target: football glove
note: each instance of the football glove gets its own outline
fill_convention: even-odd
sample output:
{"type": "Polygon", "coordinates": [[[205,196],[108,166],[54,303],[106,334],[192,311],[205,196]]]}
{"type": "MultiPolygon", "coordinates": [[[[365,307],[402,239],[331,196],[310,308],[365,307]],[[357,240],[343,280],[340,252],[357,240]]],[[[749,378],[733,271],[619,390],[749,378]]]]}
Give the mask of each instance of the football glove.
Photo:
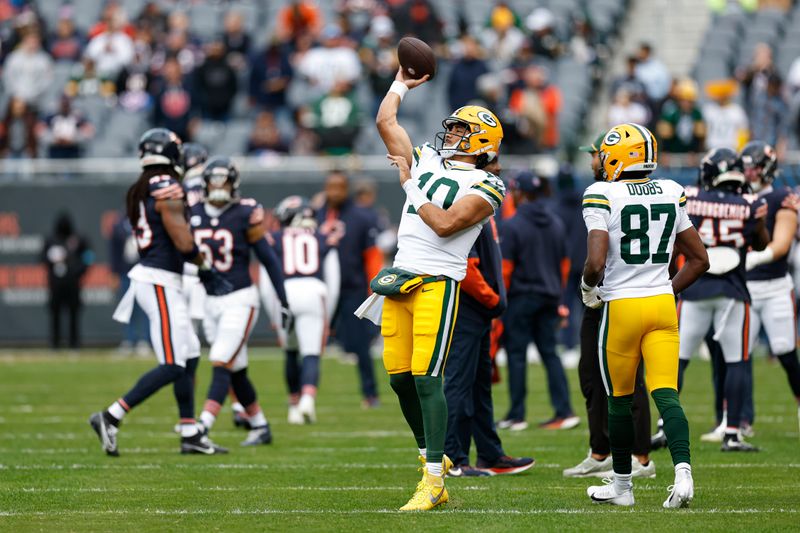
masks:
{"type": "Polygon", "coordinates": [[[205,289],[206,293],[211,296],[221,296],[229,293],[233,291],[233,287],[231,283],[220,274],[214,267],[201,267],[198,272],[198,276],[205,289]]]}
{"type": "Polygon", "coordinates": [[[603,302],[599,296],[599,289],[597,286],[591,287],[585,283],[585,282],[582,278],[581,283],[582,300],[585,306],[596,309],[602,306],[603,302]]]}
{"type": "Polygon", "coordinates": [[[770,247],[766,247],[763,251],[751,251],[747,253],[745,264],[748,272],[760,265],[773,262],[774,257],[774,253],[770,247]]]}
{"type": "Polygon", "coordinates": [[[288,333],[292,331],[294,327],[294,318],[293,314],[290,309],[286,306],[281,305],[281,324],[284,331],[288,333]]]}

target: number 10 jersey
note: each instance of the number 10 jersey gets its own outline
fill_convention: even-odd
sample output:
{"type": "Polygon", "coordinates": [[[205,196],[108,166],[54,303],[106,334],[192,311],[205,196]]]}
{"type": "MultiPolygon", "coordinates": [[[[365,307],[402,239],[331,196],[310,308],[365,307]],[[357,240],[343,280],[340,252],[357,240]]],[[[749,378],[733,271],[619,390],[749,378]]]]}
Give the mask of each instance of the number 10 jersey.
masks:
{"type": "Polygon", "coordinates": [[[609,242],[604,279],[600,288],[601,299],[605,301],[627,298],[639,298],[673,293],[668,270],[676,234],[693,226],[685,210],[686,198],[683,188],[672,180],[653,180],[646,178],[638,180],[620,180],[613,182],[596,182],[585,190],[582,203],[584,221],[588,231],[599,230],[609,232],[609,242]]]}
{"type": "MultiPolygon", "coordinates": [[[[405,201],[398,231],[398,251],[395,257],[394,266],[417,274],[443,275],[460,282],[465,276],[468,254],[488,218],[449,237],[439,237],[419,216],[410,202],[405,201]]],[[[491,173],[478,169],[474,165],[442,158],[429,144],[414,148],[411,173],[413,181],[433,204],[446,210],[458,200],[472,194],[480,196],[495,210],[499,208],[505,195],[505,188],[502,181],[491,173]]]]}

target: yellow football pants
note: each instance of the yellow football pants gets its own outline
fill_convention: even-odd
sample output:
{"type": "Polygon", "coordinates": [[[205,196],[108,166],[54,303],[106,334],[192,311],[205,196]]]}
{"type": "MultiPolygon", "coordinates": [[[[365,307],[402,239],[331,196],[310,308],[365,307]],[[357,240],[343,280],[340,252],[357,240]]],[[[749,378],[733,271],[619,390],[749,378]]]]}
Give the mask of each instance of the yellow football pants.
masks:
{"type": "Polygon", "coordinates": [[[640,357],[644,359],[646,382],[649,391],[665,388],[677,389],[679,350],[679,338],[675,300],[671,294],[658,296],[613,300],[605,304],[601,321],[598,348],[603,381],[609,396],[625,396],[633,393],[640,357]]]}
{"type": "Polygon", "coordinates": [[[455,323],[459,300],[459,283],[450,279],[423,284],[408,294],[387,297],[383,305],[381,333],[384,338],[384,365],[389,375],[411,371],[414,376],[437,376],[442,375],[455,323]]]}

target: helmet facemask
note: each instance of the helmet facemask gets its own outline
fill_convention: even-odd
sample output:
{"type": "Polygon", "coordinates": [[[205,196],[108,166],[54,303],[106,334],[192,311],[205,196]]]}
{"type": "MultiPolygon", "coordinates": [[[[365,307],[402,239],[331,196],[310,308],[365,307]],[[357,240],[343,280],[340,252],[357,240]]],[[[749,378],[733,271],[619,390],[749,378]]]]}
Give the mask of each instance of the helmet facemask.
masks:
{"type": "Polygon", "coordinates": [[[470,148],[470,137],[475,133],[473,124],[456,118],[449,117],[441,122],[444,130],[436,134],[435,141],[435,148],[441,157],[448,158],[454,155],[476,155],[468,152],[470,148]],[[455,133],[453,130],[459,125],[464,127],[463,133],[455,133]],[[448,137],[451,137],[451,143],[447,143],[448,137]]]}

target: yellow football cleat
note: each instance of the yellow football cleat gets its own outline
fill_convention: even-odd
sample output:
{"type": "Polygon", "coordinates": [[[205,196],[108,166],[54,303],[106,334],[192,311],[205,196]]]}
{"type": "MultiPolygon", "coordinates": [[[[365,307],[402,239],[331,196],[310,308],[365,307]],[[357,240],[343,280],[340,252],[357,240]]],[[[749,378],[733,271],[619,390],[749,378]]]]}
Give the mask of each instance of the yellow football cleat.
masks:
{"type": "Polygon", "coordinates": [[[420,455],[419,459],[422,464],[423,475],[415,490],[415,492],[407,504],[400,508],[401,511],[417,511],[430,510],[448,501],[449,497],[448,493],[444,485],[444,477],[453,465],[452,461],[445,455],[442,462],[442,468],[443,472],[442,476],[432,475],[427,472],[426,461],[424,457],[420,455]]]}

